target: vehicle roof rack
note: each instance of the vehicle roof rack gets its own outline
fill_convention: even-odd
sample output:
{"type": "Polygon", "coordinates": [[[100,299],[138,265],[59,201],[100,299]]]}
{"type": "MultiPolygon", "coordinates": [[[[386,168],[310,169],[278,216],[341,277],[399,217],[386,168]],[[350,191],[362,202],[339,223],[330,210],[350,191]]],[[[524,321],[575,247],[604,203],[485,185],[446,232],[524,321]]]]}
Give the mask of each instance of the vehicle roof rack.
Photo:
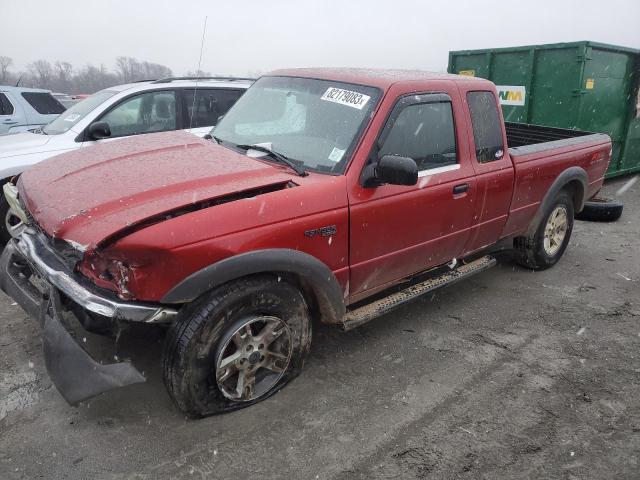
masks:
{"type": "Polygon", "coordinates": [[[183,77],[168,77],[155,80],[153,83],[169,83],[173,81],[182,80],[190,80],[194,81],[201,80],[214,80],[237,81],[255,81],[257,78],[239,77],[215,76],[197,77],[185,76],[183,77]]]}

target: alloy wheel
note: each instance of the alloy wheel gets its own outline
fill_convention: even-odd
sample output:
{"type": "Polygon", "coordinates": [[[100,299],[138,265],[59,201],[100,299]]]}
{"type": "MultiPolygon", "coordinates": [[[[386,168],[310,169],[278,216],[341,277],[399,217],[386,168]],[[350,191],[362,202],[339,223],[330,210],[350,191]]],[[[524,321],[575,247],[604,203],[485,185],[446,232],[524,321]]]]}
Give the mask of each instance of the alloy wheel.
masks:
{"type": "Polygon", "coordinates": [[[223,345],[219,352],[216,364],[216,379],[218,386],[225,397],[231,400],[244,402],[254,400],[266,394],[277,384],[289,365],[292,354],[291,334],[288,325],[282,320],[273,316],[258,316],[245,319],[229,335],[225,336],[223,345]]]}

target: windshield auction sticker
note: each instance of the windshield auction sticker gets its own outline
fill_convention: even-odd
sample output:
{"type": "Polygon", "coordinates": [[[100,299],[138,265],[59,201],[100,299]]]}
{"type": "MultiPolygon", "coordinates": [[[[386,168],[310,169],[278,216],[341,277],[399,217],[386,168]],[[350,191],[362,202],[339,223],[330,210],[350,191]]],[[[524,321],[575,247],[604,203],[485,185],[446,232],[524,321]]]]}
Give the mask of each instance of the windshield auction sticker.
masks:
{"type": "Polygon", "coordinates": [[[334,147],[332,151],[328,157],[329,160],[333,162],[339,162],[342,158],[345,152],[345,150],[334,147]]]}
{"type": "Polygon", "coordinates": [[[71,122],[73,122],[80,118],[80,114],[71,114],[64,118],[64,121],[71,122]]]}
{"type": "Polygon", "coordinates": [[[346,90],[334,87],[329,87],[322,96],[321,99],[323,100],[348,106],[361,110],[367,103],[371,97],[354,91],[346,90]]]}

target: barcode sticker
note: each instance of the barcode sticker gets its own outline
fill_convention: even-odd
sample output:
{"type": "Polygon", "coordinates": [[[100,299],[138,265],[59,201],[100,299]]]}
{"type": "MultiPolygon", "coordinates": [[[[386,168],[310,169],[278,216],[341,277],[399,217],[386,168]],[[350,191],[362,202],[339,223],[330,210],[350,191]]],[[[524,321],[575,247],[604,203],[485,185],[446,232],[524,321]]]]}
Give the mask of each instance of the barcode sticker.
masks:
{"type": "Polygon", "coordinates": [[[367,103],[371,97],[354,91],[346,90],[335,87],[329,87],[321,97],[322,100],[329,101],[361,110],[367,103]]]}

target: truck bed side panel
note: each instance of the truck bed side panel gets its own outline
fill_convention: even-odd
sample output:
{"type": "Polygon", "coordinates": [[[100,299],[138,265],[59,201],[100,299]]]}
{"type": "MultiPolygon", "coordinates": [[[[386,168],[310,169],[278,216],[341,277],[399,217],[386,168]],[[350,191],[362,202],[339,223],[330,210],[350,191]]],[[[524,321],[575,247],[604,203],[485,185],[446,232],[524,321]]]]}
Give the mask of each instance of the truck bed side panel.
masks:
{"type": "Polygon", "coordinates": [[[602,185],[611,154],[611,139],[606,135],[595,134],[590,135],[508,149],[515,168],[515,182],[509,217],[504,229],[502,237],[525,233],[545,195],[556,178],[565,170],[573,166],[579,166],[587,172],[588,184],[585,200],[595,195],[602,185]]]}

